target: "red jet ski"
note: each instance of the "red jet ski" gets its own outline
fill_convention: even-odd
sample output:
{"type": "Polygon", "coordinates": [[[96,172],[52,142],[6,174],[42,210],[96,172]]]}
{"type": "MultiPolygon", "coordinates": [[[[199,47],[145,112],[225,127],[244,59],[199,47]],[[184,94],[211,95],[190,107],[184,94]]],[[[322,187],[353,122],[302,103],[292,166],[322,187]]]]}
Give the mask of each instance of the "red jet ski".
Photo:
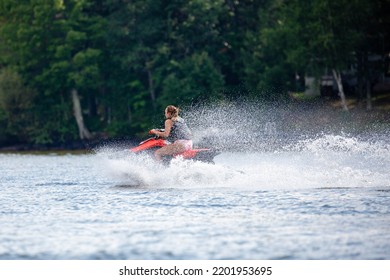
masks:
{"type": "MultiPolygon", "coordinates": [[[[176,154],[172,156],[166,156],[162,159],[165,163],[169,163],[171,159],[181,157],[185,159],[195,160],[210,163],[214,163],[214,157],[219,154],[219,152],[210,148],[194,148],[185,152],[176,154]]],[[[131,152],[138,153],[149,153],[152,157],[154,152],[158,149],[162,147],[170,144],[170,142],[160,137],[156,136],[147,139],[139,143],[139,145],[130,149],[131,152]]]]}

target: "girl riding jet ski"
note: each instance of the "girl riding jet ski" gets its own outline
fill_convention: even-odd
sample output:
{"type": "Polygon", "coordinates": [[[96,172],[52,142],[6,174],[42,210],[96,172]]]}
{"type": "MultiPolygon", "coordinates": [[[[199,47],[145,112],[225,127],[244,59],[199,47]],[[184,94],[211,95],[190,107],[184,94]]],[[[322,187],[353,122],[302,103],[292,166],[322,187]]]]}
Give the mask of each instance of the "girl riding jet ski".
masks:
{"type": "Polygon", "coordinates": [[[163,160],[168,161],[175,157],[182,157],[185,159],[192,159],[207,162],[213,162],[214,157],[219,153],[208,148],[193,149],[192,134],[190,130],[183,119],[178,115],[179,109],[172,105],[168,105],[165,110],[165,129],[162,130],[156,129],[149,130],[149,134],[155,134],[156,137],[147,139],[139,144],[139,146],[132,148],[131,151],[137,153],[143,151],[150,151],[154,152],[154,156],[157,161],[163,160]]]}
{"type": "Polygon", "coordinates": [[[154,155],[155,155],[156,160],[161,161],[163,155],[164,156],[179,154],[192,149],[193,145],[192,138],[192,134],[190,130],[183,119],[179,115],[179,109],[172,105],[168,105],[165,110],[165,128],[162,132],[156,129],[153,129],[149,132],[160,137],[166,138],[171,144],[165,146],[157,150],[154,155]]]}

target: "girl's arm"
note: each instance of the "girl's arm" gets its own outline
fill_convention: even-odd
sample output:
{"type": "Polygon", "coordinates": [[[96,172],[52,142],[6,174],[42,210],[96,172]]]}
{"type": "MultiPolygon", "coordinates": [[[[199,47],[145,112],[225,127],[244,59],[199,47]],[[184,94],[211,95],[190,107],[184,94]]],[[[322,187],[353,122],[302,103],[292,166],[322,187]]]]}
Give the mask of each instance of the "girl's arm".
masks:
{"type": "Polygon", "coordinates": [[[172,120],[168,119],[165,122],[165,128],[163,132],[159,131],[155,129],[151,130],[152,133],[155,134],[160,137],[167,138],[170,134],[171,129],[173,124],[172,120]]]}

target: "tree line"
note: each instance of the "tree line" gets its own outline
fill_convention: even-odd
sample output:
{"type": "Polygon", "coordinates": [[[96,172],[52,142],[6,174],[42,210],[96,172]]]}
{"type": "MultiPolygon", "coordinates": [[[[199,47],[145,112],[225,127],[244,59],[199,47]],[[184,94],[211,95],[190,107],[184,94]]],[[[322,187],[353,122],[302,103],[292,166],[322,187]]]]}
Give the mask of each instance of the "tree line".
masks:
{"type": "Polygon", "coordinates": [[[97,137],[121,137],[138,134],[148,130],[162,115],[163,108],[170,103],[185,106],[191,103],[233,99],[238,95],[263,100],[282,100],[288,98],[288,91],[303,91],[303,76],[307,75],[319,77],[325,73],[332,74],[337,82],[340,96],[344,99],[342,72],[351,70],[356,81],[355,93],[362,98],[378,76],[389,71],[386,59],[390,54],[389,18],[386,13],[390,6],[390,0],[312,0],[63,0],[0,0],[0,145],[20,143],[50,144],[97,137]],[[379,57],[375,62],[369,61],[372,54],[379,57]]]}

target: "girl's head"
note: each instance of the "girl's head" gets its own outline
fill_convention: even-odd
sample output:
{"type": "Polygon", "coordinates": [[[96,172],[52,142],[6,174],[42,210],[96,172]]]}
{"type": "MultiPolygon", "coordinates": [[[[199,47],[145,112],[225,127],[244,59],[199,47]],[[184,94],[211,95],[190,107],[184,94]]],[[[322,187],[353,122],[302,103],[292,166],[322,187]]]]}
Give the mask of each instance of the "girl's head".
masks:
{"type": "Polygon", "coordinates": [[[177,118],[179,113],[179,109],[176,107],[172,105],[168,105],[170,106],[167,106],[165,110],[165,114],[167,118],[177,118]]]}

